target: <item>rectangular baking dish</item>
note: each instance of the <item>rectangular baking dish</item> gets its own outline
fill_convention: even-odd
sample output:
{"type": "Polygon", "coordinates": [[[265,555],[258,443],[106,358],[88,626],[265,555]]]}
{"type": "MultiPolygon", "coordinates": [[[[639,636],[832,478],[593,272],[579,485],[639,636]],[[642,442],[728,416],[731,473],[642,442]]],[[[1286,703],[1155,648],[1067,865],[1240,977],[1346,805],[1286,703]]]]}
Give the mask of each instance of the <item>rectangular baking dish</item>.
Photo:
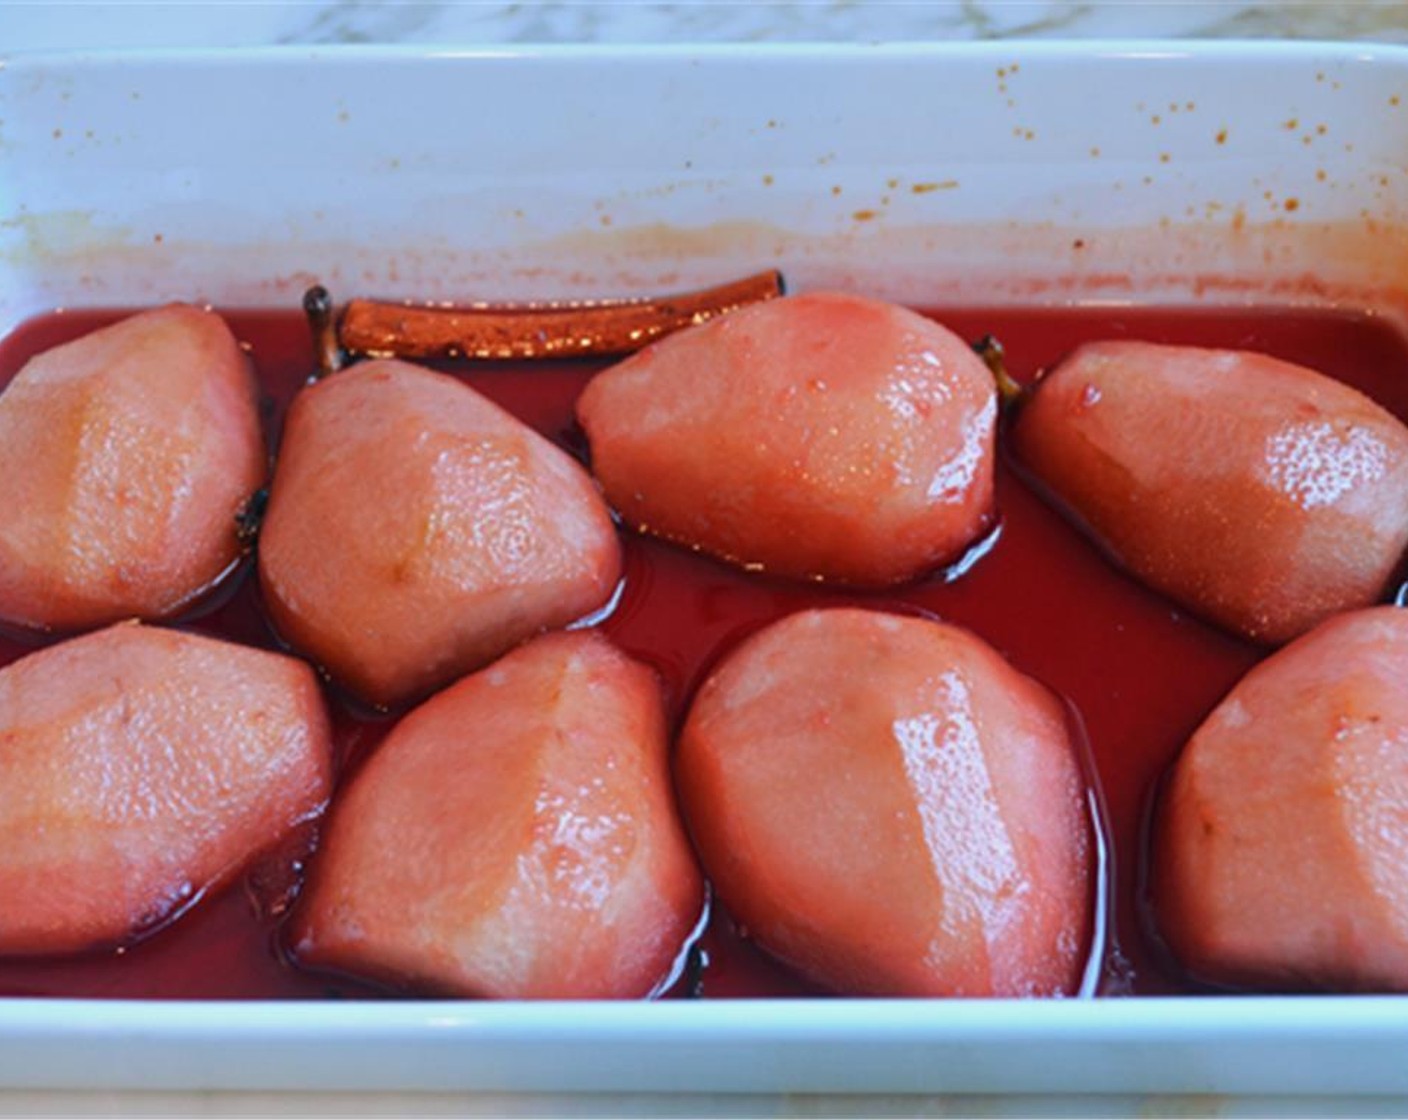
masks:
{"type": "MultiPolygon", "coordinates": [[[[1404,320],[1408,294],[1408,49],[1317,45],[1148,43],[766,48],[363,49],[11,57],[0,67],[0,331],[54,307],[133,306],[180,298],[233,306],[291,306],[315,279],[338,293],[444,299],[620,295],[687,288],[778,265],[795,288],[843,286],[923,306],[1094,303],[1348,307],[1404,320]]],[[[0,999],[0,1087],[513,1090],[1408,1092],[1408,997],[1206,997],[1031,1002],[822,1000],[635,1004],[341,1003],[158,1003],[0,999]]]]}

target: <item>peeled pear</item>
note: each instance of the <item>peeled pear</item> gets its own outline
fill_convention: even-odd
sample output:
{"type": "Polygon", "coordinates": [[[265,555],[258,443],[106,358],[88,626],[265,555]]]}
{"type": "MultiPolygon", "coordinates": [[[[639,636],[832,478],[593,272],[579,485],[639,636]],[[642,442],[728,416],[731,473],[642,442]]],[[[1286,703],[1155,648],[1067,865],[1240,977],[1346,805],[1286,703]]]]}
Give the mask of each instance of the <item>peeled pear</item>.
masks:
{"type": "Polygon", "coordinates": [[[292,925],[290,943],[300,963],[439,993],[514,999],[641,998],[670,979],[704,907],[704,885],[676,808],[670,776],[667,721],[659,682],[651,670],[621,653],[596,631],[543,635],[433,697],[404,717],[338,799],[292,925]]]}
{"type": "Polygon", "coordinates": [[[487,663],[533,634],[565,626],[604,606],[617,586],[622,561],[613,521],[590,476],[566,453],[456,378],[402,361],[377,359],[342,370],[300,392],[289,412],[259,546],[259,572],[267,608],[278,633],[363,700],[382,707],[412,701],[487,663]]]}
{"type": "Polygon", "coordinates": [[[801,611],[764,628],[730,652],[702,685],[688,713],[676,754],[676,778],[686,819],[710,880],[727,910],[762,948],[839,993],[888,997],[1054,995],[1076,991],[1085,964],[1092,912],[1093,847],[1080,765],[1062,701],[971,633],[944,623],[868,610],[841,608],[801,611]]]}
{"type": "Polygon", "coordinates": [[[1151,893],[1159,931],[1184,968],[1197,978],[1227,986],[1279,990],[1408,991],[1408,692],[1408,610],[1379,607],[1335,616],[1253,668],[1198,728],[1179,758],[1161,799],[1154,832],[1151,893]]]}
{"type": "Polygon", "coordinates": [[[994,460],[997,396],[989,371],[964,341],[937,323],[901,306],[846,294],[820,292],[766,301],[666,337],[592,379],[578,402],[577,414],[591,444],[592,467],[612,505],[629,525],[748,568],[792,578],[821,579],[858,586],[886,586],[911,580],[962,555],[993,524],[994,460]]]}
{"type": "Polygon", "coordinates": [[[20,626],[63,631],[84,630],[127,618],[160,619],[176,614],[216,583],[238,560],[237,516],[267,475],[256,390],[250,364],[223,320],[211,311],[175,304],[139,314],[37,355],[24,365],[0,397],[0,609],[0,619],[20,626]]]}
{"type": "Polygon", "coordinates": [[[1361,393],[1316,371],[1256,353],[1112,340],[1084,345],[1042,378],[1018,411],[1011,433],[1012,447],[1023,466],[1119,565],[1151,587],[1233,633],[1267,645],[1283,644],[1339,611],[1369,606],[1383,595],[1408,545],[1408,427],[1361,393]]]}
{"type": "Polygon", "coordinates": [[[126,622],[56,644],[0,669],[0,956],[68,953],[129,942],[171,921],[206,893],[226,883],[323,809],[331,792],[333,755],[329,721],[316,675],[296,658],[182,632],[126,622]]]}

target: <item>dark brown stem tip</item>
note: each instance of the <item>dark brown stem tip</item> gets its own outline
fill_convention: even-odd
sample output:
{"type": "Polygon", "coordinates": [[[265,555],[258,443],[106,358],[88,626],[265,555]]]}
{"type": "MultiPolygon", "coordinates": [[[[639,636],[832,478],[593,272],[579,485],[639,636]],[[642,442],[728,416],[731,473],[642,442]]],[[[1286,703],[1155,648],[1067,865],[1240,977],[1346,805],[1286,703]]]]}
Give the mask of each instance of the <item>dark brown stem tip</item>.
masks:
{"type": "Polygon", "coordinates": [[[302,303],[305,314],[310,320],[322,318],[331,315],[332,305],[331,296],[326,288],[321,285],[314,285],[306,290],[302,303]]]}
{"type": "Polygon", "coordinates": [[[327,289],[321,285],[314,285],[306,290],[302,303],[313,339],[317,368],[312,378],[317,380],[336,372],[345,362],[338,342],[333,301],[327,289]]]}
{"type": "Polygon", "coordinates": [[[239,544],[244,551],[252,549],[256,543],[267,507],[270,491],[265,487],[253,492],[236,514],[236,534],[239,544]]]}
{"type": "Polygon", "coordinates": [[[1004,348],[998,339],[991,334],[987,334],[971,345],[973,349],[983,361],[993,377],[1002,406],[1005,410],[1013,408],[1023,401],[1028,393],[1028,389],[1011,377],[1006,366],[1004,348]]]}

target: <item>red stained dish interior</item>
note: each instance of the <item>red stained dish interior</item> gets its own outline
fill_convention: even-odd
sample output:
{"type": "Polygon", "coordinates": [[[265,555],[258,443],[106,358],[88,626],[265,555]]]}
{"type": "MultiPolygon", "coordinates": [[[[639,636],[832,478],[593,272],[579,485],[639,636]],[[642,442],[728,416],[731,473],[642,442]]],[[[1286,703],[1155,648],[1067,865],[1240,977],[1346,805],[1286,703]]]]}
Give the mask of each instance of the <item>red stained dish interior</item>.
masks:
{"type": "MultiPolygon", "coordinates": [[[[1107,996],[1191,991],[1140,924],[1139,881],[1145,810],[1153,787],[1193,728],[1262,653],[1191,618],[1119,573],[1003,462],[998,475],[999,532],[986,553],[958,578],[935,577],[878,595],[770,580],[633,534],[625,534],[625,582],[619,601],[602,628],[626,651],[659,669],[676,726],[691,693],[717,658],[746,634],[792,611],[811,606],[849,604],[922,611],[968,627],[1003,651],[1016,666],[1061,693],[1081,715],[1107,810],[1107,837],[1112,853],[1110,935],[1104,947],[1098,992],[1107,996]]],[[[271,858],[221,896],[202,900],[174,924],[120,951],[69,959],[0,961],[0,995],[160,998],[382,998],[393,994],[350,980],[307,973],[288,965],[279,949],[279,926],[296,877],[297,852],[271,858]]],[[[1379,318],[1305,310],[1136,310],[1104,307],[1060,310],[952,309],[933,316],[969,339],[991,332],[1003,340],[1013,374],[1025,380],[1085,340],[1121,338],[1259,350],[1324,371],[1361,389],[1399,416],[1408,419],[1408,340],[1379,318]]],[[[586,450],[572,419],[573,401],[597,366],[579,363],[453,367],[467,382],[579,456],[586,450]]],[[[717,908],[674,994],[710,997],[783,996],[810,993],[812,988],[741,941],[717,908]]],[[[303,318],[295,312],[234,311],[226,319],[251,353],[266,393],[268,431],[275,440],[284,409],[314,364],[303,318]]],[[[260,646],[274,646],[247,563],[213,598],[180,623],[199,631],[260,646]]],[[[0,381],[7,381],[30,355],[117,319],[119,312],[70,312],[33,319],[0,343],[0,381]]],[[[344,773],[356,765],[390,725],[333,694],[332,707],[344,773]]],[[[0,636],[0,665],[36,648],[34,637],[0,636]]]]}

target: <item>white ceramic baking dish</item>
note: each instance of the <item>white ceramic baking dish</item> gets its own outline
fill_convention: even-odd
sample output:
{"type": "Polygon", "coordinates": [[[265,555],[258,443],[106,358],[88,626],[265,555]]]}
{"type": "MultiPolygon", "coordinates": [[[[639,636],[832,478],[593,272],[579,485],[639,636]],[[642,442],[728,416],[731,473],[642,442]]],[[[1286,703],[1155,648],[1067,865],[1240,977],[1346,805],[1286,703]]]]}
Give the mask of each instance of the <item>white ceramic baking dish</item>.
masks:
{"type": "MultiPolygon", "coordinates": [[[[619,294],[681,288],[779,264],[796,288],[841,284],[921,305],[1090,302],[1342,305],[1403,318],[1408,293],[1408,49],[1277,44],[1002,44],[957,46],[755,49],[364,50],[9,58],[0,72],[0,330],[53,307],[126,306],[197,297],[227,306],[287,305],[315,278],[344,293],[451,298],[619,294]]],[[[818,1000],[590,1005],[438,1003],[158,1003],[0,1000],[0,1086],[113,1087],[1305,1092],[1408,1092],[1408,998],[1223,998],[983,1002],[818,1000]]]]}

